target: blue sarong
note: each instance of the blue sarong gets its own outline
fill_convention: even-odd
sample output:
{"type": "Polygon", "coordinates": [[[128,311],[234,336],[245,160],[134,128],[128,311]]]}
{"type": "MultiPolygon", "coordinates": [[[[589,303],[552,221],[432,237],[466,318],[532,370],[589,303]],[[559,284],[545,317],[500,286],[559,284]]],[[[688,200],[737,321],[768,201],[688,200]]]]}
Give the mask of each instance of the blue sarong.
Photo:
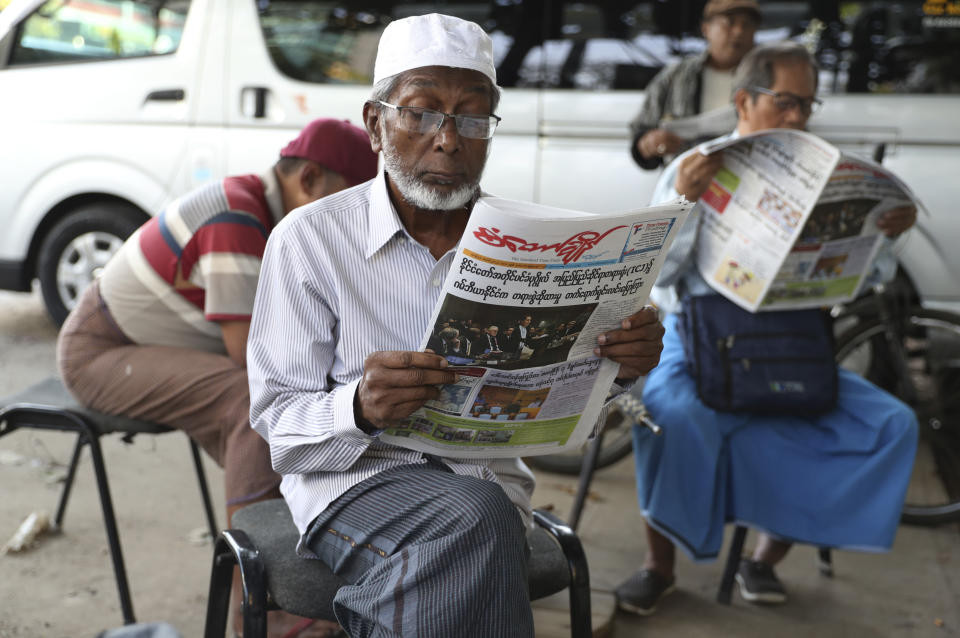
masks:
{"type": "Polygon", "coordinates": [[[633,427],[639,507],[650,524],[681,547],[695,560],[715,559],[721,549],[724,523],[739,522],[784,540],[828,547],[884,552],[892,545],[914,460],[918,430],[914,411],[896,398],[849,371],[840,369],[837,408],[819,417],[776,416],[718,412],[702,404],[688,372],[675,316],[667,317],[661,363],[647,376],[642,398],[654,421],[664,428],[659,436],[640,426],[633,427]]]}

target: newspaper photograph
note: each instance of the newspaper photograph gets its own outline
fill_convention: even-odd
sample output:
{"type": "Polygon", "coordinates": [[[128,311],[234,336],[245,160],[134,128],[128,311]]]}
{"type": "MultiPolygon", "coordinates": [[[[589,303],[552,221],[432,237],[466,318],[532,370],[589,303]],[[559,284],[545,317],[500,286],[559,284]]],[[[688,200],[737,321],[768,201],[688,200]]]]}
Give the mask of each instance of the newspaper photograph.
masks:
{"type": "Polygon", "coordinates": [[[702,276],[715,290],[749,311],[796,309],[833,305],[856,297],[884,238],[875,223],[888,210],[906,206],[920,206],[908,188],[890,172],[869,161],[844,154],[825,141],[807,132],[792,130],[773,130],[699,146],[700,153],[708,154],[723,149],[723,165],[701,199],[703,220],[698,240],[697,266],[702,276]]]}
{"type": "Polygon", "coordinates": [[[475,206],[420,347],[444,356],[458,375],[457,382],[440,386],[440,396],[382,435],[389,443],[449,457],[488,458],[549,454],[580,445],[589,437],[614,381],[619,365],[593,355],[598,335],[618,327],[620,321],[644,307],[663,260],[692,205],[680,202],[612,215],[585,213],[484,196],[475,206]]]}

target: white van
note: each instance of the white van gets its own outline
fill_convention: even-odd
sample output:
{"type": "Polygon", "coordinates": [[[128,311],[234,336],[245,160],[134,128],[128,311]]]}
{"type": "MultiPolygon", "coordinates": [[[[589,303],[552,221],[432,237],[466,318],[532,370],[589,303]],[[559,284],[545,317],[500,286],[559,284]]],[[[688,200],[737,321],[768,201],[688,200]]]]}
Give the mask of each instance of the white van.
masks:
{"type": "MultiPolygon", "coordinates": [[[[0,69],[0,225],[0,289],[27,290],[38,277],[51,315],[61,322],[83,288],[129,233],[172,198],[212,178],[263,170],[277,158],[278,149],[312,118],[331,115],[360,123],[362,103],[368,96],[379,33],[393,19],[436,10],[479,22],[493,37],[503,95],[498,129],[482,186],[497,195],[586,210],[607,211],[646,205],[658,173],[640,170],[630,158],[627,124],[642,103],[644,85],[662,65],[704,47],[695,36],[702,0],[661,2],[526,0],[448,2],[233,0],[0,0],[0,69]]],[[[937,2],[816,2],[768,2],[758,40],[804,37],[818,48],[826,105],[811,122],[811,129],[847,149],[869,153],[884,143],[887,164],[913,187],[932,213],[903,241],[901,262],[924,304],[960,309],[960,252],[949,247],[960,235],[960,217],[954,214],[960,191],[960,65],[954,64],[960,38],[957,23],[922,14],[937,2]]]]}

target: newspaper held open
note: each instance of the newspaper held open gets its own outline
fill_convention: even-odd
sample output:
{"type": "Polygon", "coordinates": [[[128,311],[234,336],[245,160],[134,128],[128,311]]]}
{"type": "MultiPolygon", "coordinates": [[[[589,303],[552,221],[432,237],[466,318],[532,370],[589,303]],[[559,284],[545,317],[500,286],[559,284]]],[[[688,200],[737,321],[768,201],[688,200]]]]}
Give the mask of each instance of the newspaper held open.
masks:
{"type": "Polygon", "coordinates": [[[686,117],[673,119],[668,117],[661,121],[659,127],[670,132],[687,141],[699,141],[716,137],[735,128],[737,123],[737,116],[736,111],[732,105],[728,105],[709,111],[686,117]]]}
{"type": "Polygon", "coordinates": [[[698,150],[705,155],[723,149],[723,165],[701,198],[702,224],[697,246],[697,267],[711,287],[749,311],[796,309],[831,305],[853,299],[861,288],[884,238],[875,222],[886,212],[899,207],[922,207],[908,187],[887,169],[867,160],[847,155],[815,135],[798,130],[778,129],[702,144],[698,150]]]}
{"type": "Polygon", "coordinates": [[[513,457],[552,453],[581,444],[590,434],[617,374],[618,364],[593,355],[598,337],[644,306],[661,264],[691,205],[681,202],[613,215],[596,215],[483,196],[475,205],[421,346],[446,357],[460,377],[456,383],[441,386],[439,396],[396,426],[383,431],[382,439],[393,444],[450,457],[471,458],[513,457]]]}

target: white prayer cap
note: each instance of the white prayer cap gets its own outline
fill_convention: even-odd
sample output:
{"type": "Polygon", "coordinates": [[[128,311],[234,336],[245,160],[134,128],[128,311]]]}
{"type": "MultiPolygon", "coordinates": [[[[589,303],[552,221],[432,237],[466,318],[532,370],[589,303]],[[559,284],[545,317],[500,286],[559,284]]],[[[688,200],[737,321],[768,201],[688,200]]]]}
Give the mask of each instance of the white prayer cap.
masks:
{"type": "Polygon", "coordinates": [[[405,18],[391,22],[382,33],[379,43],[375,65],[373,83],[411,69],[429,66],[442,66],[475,70],[483,74],[496,84],[496,74],[493,58],[492,40],[477,24],[451,16],[433,13],[405,18]]]}

